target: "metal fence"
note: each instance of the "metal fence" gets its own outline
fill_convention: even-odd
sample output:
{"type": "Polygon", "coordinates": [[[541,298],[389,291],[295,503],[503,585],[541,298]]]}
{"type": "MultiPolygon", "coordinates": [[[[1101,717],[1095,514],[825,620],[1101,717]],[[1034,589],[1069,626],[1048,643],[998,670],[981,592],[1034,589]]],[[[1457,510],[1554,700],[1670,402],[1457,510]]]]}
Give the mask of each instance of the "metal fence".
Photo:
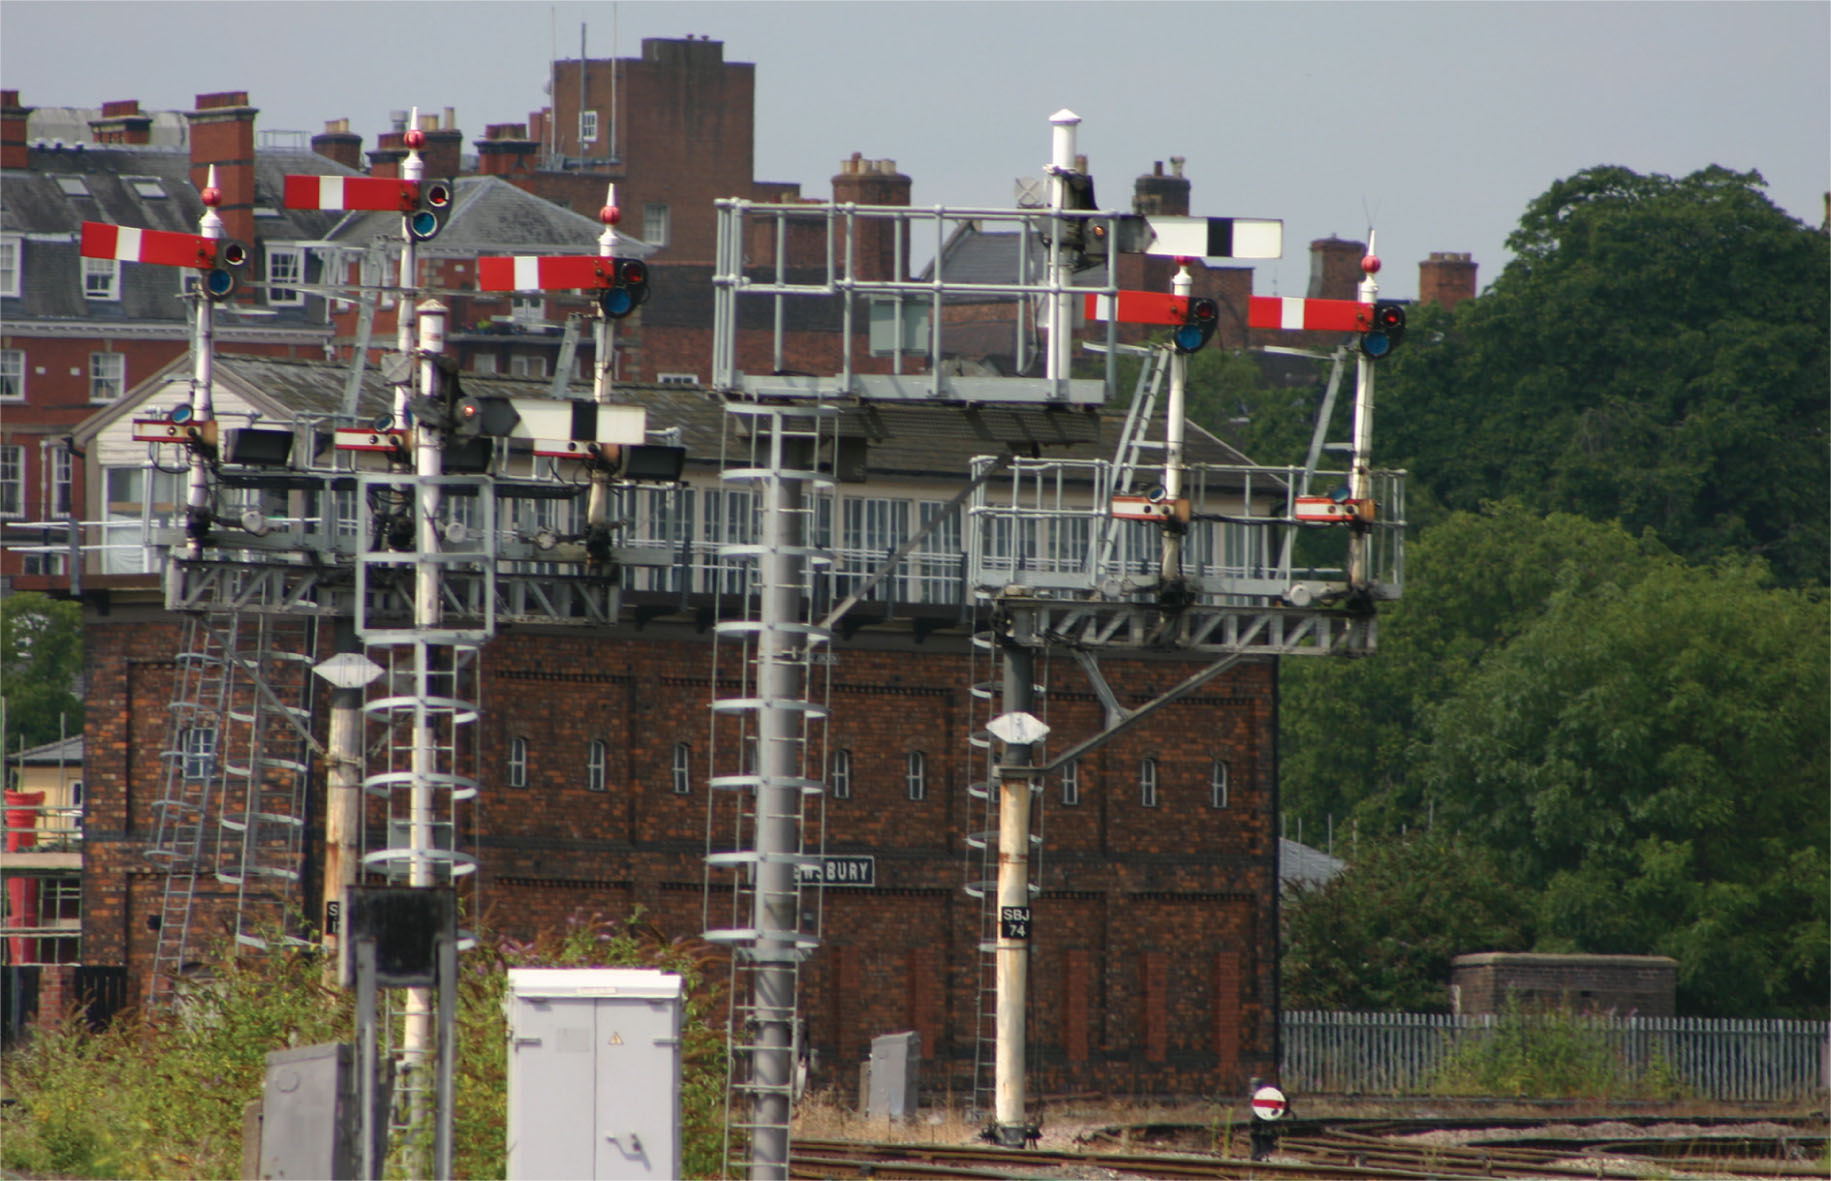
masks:
{"type": "MultiPolygon", "coordinates": [[[[1822,1095],[1831,1084],[1831,1021],[1759,1020],[1642,1017],[1584,1017],[1575,1019],[1605,1042],[1609,1053],[1631,1079],[1656,1070],[1696,1097],[1725,1100],[1786,1101],[1822,1095]]],[[[1394,1013],[1291,1011],[1282,1014],[1282,1083],[1295,1092],[1394,1095],[1426,1091],[1458,1047],[1504,1034],[1531,1039],[1535,1028],[1549,1029],[1547,1022],[1569,1019],[1394,1013]]]]}

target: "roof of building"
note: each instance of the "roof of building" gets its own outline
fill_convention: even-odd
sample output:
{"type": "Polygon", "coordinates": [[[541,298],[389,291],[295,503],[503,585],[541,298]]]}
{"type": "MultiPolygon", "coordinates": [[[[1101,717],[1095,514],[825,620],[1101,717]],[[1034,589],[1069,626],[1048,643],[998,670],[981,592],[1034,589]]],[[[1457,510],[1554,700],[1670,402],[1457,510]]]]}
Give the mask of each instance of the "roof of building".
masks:
{"type": "MultiPolygon", "coordinates": [[[[109,322],[185,321],[180,280],[169,266],[126,264],[120,267],[119,301],[85,299],[79,246],[81,224],[88,221],[195,235],[204,207],[191,177],[191,158],[185,149],[85,145],[80,149],[32,149],[28,169],[6,173],[6,199],[0,207],[0,230],[24,235],[20,297],[4,301],[7,319],[82,319],[93,329],[109,322]]],[[[285,175],[294,171],[359,175],[310,151],[269,151],[256,154],[254,210],[258,240],[273,242],[318,241],[337,223],[339,212],[285,210],[282,199],[285,175]]],[[[261,323],[299,323],[306,317],[303,307],[262,308],[258,312],[261,323]]],[[[218,309],[230,323],[243,312],[232,301],[218,309]]]]}
{"type": "MultiPolygon", "coordinates": [[[[421,257],[467,257],[524,253],[596,253],[603,226],[597,218],[566,209],[493,175],[456,178],[452,213],[437,237],[416,247],[421,257]]],[[[376,238],[400,238],[401,216],[391,212],[354,212],[343,215],[324,237],[343,244],[361,246],[376,238]]],[[[620,230],[624,246],[618,253],[623,257],[647,257],[655,248],[620,230]]]]}
{"type": "MultiPolygon", "coordinates": [[[[1018,276],[1021,264],[1026,263],[1033,276],[1040,276],[1048,258],[1048,248],[1037,233],[1022,233],[1015,229],[986,229],[970,221],[957,226],[942,246],[940,260],[944,279],[951,283],[1011,283],[1018,276]]],[[[1073,282],[1078,286],[1100,287],[1107,283],[1107,268],[1103,263],[1075,272],[1073,282]]],[[[919,276],[923,280],[933,279],[935,263],[932,259],[919,276]]],[[[964,301],[1011,297],[962,295],[956,298],[964,301]]]]}
{"type": "MultiPolygon", "coordinates": [[[[1011,449],[1025,455],[1103,458],[1114,455],[1123,418],[1120,412],[1004,405],[943,406],[878,403],[849,406],[842,416],[841,432],[871,442],[870,471],[885,476],[960,478],[976,457],[1011,449]]],[[[275,421],[336,415],[341,411],[350,370],[349,364],[224,353],[216,356],[212,378],[275,421]]],[[[698,387],[641,384],[617,386],[612,400],[646,406],[651,431],[679,427],[691,462],[717,464],[728,426],[721,399],[698,387]]],[[[85,420],[74,434],[80,445],[122,418],[140,414],[175,381],[189,381],[189,357],[177,359],[141,383],[124,398],[85,420]]],[[[549,379],[460,373],[462,391],[473,396],[548,397],[551,386],[549,379]]],[[[1185,456],[1190,463],[1239,464],[1249,462],[1237,449],[1192,422],[1188,425],[1185,456]]],[[[367,419],[392,408],[392,388],[373,365],[365,366],[357,416],[367,419]]],[[[567,391],[572,399],[588,399],[588,387],[574,382],[567,391]]],[[[1153,437],[1162,440],[1162,421],[1154,423],[1153,437]]]]}
{"type": "Polygon", "coordinates": [[[1281,889],[1286,891],[1298,887],[1312,888],[1324,885],[1348,868],[1346,862],[1323,851],[1291,839],[1279,837],[1279,876],[1281,889]]]}
{"type": "Polygon", "coordinates": [[[9,756],[7,761],[15,765],[29,766],[82,764],[83,756],[83,736],[79,734],[70,737],[26,749],[9,756]]]}

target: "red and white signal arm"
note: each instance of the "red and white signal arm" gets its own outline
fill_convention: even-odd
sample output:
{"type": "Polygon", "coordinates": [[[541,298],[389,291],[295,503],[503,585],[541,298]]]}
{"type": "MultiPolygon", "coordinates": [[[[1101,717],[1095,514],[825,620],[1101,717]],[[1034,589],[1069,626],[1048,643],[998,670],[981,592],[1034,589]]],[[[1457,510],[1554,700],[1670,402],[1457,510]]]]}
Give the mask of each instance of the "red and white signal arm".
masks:
{"type": "Polygon", "coordinates": [[[423,182],[396,178],[359,177],[287,174],[283,181],[283,204],[287,209],[305,210],[391,211],[410,212],[418,207],[423,182]]]}
{"type": "Polygon", "coordinates": [[[624,260],[599,255],[553,256],[486,256],[478,259],[477,268],[478,289],[482,291],[517,291],[609,288],[615,283],[615,267],[624,260]]]}
{"type": "Polygon", "coordinates": [[[1253,1093],[1251,1104],[1254,1116],[1264,1121],[1274,1121],[1285,1115],[1288,1109],[1288,1103],[1284,1094],[1277,1088],[1269,1085],[1261,1087],[1253,1093]]]}
{"type": "Polygon", "coordinates": [[[1301,522],[1327,524],[1344,524],[1358,521],[1373,521],[1375,516],[1374,500],[1337,500],[1330,496],[1301,496],[1295,498],[1294,511],[1295,518],[1301,522]]]}
{"type": "Polygon", "coordinates": [[[1181,325],[1188,319],[1190,298],[1167,293],[1123,290],[1113,295],[1089,293],[1084,297],[1083,310],[1085,318],[1092,320],[1168,325],[1181,325]]]}
{"type": "Polygon", "coordinates": [[[80,226],[79,253],[84,258],[106,259],[205,269],[220,267],[241,267],[248,262],[248,248],[236,239],[206,237],[196,234],[136,228],[86,221],[80,226]]]}
{"type": "Polygon", "coordinates": [[[1365,332],[1373,327],[1373,304],[1356,301],[1252,296],[1249,301],[1248,328],[1260,329],[1365,332]]]}
{"type": "Polygon", "coordinates": [[[333,438],[333,446],[340,450],[385,453],[404,453],[408,444],[407,431],[396,428],[335,428],[333,438]]]}
{"type": "Polygon", "coordinates": [[[1111,502],[1111,516],[1116,519],[1155,522],[1162,522],[1174,519],[1186,522],[1190,519],[1189,501],[1180,498],[1174,499],[1137,495],[1115,495],[1111,502]]]}

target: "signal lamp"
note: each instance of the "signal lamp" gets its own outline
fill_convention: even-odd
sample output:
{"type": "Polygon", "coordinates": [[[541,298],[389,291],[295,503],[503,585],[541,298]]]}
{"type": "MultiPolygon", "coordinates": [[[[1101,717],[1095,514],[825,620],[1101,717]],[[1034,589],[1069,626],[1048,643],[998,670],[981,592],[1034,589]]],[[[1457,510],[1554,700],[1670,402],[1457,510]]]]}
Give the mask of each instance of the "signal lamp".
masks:
{"type": "Polygon", "coordinates": [[[220,239],[216,241],[213,265],[205,270],[202,279],[202,289],[205,297],[214,302],[219,302],[230,297],[239,288],[239,271],[248,264],[250,253],[246,244],[234,239],[220,239]]]}
{"type": "Polygon", "coordinates": [[[221,269],[214,269],[206,273],[204,280],[204,290],[206,297],[213,301],[222,301],[232,295],[239,285],[237,279],[231,272],[221,269]]]}
{"type": "Polygon", "coordinates": [[[421,182],[417,206],[406,215],[406,226],[409,236],[416,241],[426,241],[438,236],[450,214],[455,200],[455,191],[451,182],[447,180],[421,182]]]}
{"type": "Polygon", "coordinates": [[[612,267],[613,286],[603,291],[600,296],[600,306],[607,319],[623,319],[635,311],[648,297],[648,267],[640,259],[615,260],[612,267]]]}
{"type": "Polygon", "coordinates": [[[1406,322],[1406,314],[1403,306],[1397,302],[1381,301],[1375,303],[1372,320],[1372,327],[1361,336],[1360,346],[1363,353],[1371,359],[1380,359],[1390,354],[1403,340],[1406,322]]]}
{"type": "Polygon", "coordinates": [[[1187,354],[1199,351],[1212,337],[1218,325],[1218,303],[1212,298],[1195,298],[1189,300],[1183,323],[1173,330],[1173,346],[1178,353],[1187,354]]]}

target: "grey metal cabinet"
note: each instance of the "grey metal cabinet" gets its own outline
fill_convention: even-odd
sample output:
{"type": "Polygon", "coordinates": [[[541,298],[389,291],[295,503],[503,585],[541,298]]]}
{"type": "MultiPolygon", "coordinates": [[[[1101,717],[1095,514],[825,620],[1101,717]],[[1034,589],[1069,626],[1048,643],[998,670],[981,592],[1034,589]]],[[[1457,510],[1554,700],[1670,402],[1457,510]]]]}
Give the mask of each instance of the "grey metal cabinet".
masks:
{"type": "Polygon", "coordinates": [[[682,980],[678,975],[645,969],[509,969],[506,1005],[508,1024],[507,1175],[512,1179],[660,1179],[680,1177],[681,1147],[679,1108],[681,1069],[682,980]]]}

